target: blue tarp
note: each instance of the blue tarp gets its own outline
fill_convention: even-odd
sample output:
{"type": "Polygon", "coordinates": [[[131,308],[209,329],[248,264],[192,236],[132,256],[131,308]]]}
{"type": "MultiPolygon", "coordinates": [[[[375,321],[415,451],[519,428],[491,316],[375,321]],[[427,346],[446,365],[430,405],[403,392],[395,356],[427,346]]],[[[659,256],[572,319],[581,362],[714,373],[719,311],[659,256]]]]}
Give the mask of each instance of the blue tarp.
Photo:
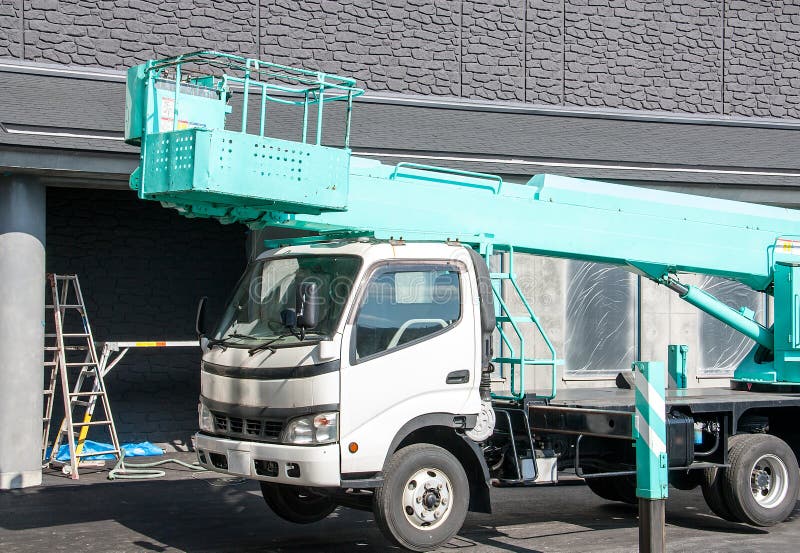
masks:
{"type": "MultiPolygon", "coordinates": [[[[150,442],[142,442],[140,443],[129,443],[121,445],[125,457],[142,456],[150,456],[163,455],[165,451],[150,442]]],[[[111,444],[95,442],[90,440],[86,440],[80,453],[89,453],[94,452],[107,451],[114,448],[111,444]]],[[[58,461],[65,462],[70,460],[69,444],[60,445],[56,459],[58,461]]],[[[80,460],[111,460],[115,458],[113,454],[102,454],[104,455],[86,456],[81,456],[80,460]]]]}

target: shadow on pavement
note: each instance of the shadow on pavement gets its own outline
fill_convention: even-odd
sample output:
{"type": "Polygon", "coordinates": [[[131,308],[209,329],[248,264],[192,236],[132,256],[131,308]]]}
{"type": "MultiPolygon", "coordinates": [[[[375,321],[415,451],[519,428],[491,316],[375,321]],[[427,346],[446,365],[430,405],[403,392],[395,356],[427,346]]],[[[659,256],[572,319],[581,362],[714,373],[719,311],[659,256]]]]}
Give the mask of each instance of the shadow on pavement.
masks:
{"type": "MultiPolygon", "coordinates": [[[[293,525],[278,518],[266,508],[256,482],[222,478],[206,473],[152,481],[106,481],[103,474],[90,475],[79,483],[56,482],[46,487],[0,493],[0,542],[3,550],[38,551],[55,542],[66,548],[80,547],[87,550],[142,551],[162,552],[171,549],[190,551],[273,551],[378,552],[396,549],[382,537],[370,513],[340,508],[324,521],[308,526],[293,525]]],[[[440,551],[497,549],[514,553],[536,553],[532,546],[553,550],[553,544],[581,544],[580,550],[595,539],[598,531],[623,530],[618,539],[629,546],[637,524],[637,507],[602,501],[578,486],[568,486],[568,490],[552,487],[533,490],[494,490],[495,515],[470,515],[461,534],[440,551]]],[[[705,532],[754,536],[769,533],[765,530],[729,523],[710,515],[702,502],[686,491],[668,504],[667,525],[689,529],[698,534],[705,532]]]]}

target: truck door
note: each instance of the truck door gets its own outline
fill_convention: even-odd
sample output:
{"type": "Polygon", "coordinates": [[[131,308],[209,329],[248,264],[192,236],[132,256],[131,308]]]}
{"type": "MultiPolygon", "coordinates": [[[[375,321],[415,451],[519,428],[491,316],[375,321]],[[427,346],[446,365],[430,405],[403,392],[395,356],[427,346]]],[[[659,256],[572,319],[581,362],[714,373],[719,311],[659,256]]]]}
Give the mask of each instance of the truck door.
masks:
{"type": "Polygon", "coordinates": [[[456,261],[418,262],[397,261],[383,264],[374,269],[362,286],[345,330],[342,355],[340,432],[343,473],[371,472],[381,468],[390,443],[403,425],[421,415],[439,413],[454,415],[478,413],[479,403],[475,314],[466,266],[456,261]],[[351,443],[358,443],[358,451],[352,454],[348,448],[351,443]]]}

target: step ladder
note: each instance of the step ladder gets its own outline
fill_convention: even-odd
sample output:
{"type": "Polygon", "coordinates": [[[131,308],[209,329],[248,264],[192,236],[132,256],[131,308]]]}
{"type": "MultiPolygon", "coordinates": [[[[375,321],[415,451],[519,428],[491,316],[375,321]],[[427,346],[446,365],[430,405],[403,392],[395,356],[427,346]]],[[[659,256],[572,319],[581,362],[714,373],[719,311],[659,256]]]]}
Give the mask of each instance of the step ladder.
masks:
{"type": "Polygon", "coordinates": [[[514,246],[503,244],[482,243],[481,252],[489,265],[492,254],[506,254],[507,271],[489,273],[496,306],[496,327],[499,337],[500,355],[493,358],[492,362],[500,368],[500,378],[492,382],[508,383],[509,395],[492,393],[494,399],[521,401],[527,398],[549,400],[555,398],[557,383],[557,367],[564,364],[563,359],[558,359],[554,346],[527,299],[517,280],[514,268],[514,246]],[[528,366],[549,368],[549,389],[543,393],[525,393],[525,370],[528,366]],[[522,324],[531,324],[542,340],[549,353],[549,357],[535,358],[526,356],[526,342],[522,324]],[[516,296],[524,311],[523,315],[513,315],[509,303],[510,298],[506,298],[506,291],[516,296]],[[504,290],[503,283],[509,283],[508,290],[504,290]],[[513,339],[508,327],[513,331],[513,339]]]}
{"type": "Polygon", "coordinates": [[[78,468],[82,457],[111,454],[120,459],[120,447],[100,364],[98,359],[81,289],[77,275],[65,275],[47,274],[52,302],[44,307],[53,313],[53,332],[45,332],[45,372],[50,378],[45,382],[42,450],[43,465],[54,463],[60,447],[66,438],[70,451],[69,472],[71,479],[79,479],[78,468]],[[112,448],[106,451],[82,453],[83,446],[91,427],[104,427],[109,434],[112,448]],[[64,403],[64,415],[55,438],[50,455],[46,456],[56,391],[60,382],[64,403]],[[99,400],[102,412],[96,419],[95,412],[99,400]],[[70,386],[70,379],[76,376],[74,386],[70,386]]]}

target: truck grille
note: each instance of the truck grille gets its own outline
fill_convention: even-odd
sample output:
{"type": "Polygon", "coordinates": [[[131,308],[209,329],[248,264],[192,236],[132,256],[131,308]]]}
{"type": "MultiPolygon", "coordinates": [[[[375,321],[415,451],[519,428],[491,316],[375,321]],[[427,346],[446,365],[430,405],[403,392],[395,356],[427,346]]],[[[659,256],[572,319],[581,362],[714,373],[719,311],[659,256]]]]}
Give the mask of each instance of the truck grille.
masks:
{"type": "Polygon", "coordinates": [[[227,436],[266,441],[277,441],[280,437],[284,423],[280,420],[273,420],[254,418],[243,418],[230,416],[224,413],[213,412],[216,433],[227,436]]]}

